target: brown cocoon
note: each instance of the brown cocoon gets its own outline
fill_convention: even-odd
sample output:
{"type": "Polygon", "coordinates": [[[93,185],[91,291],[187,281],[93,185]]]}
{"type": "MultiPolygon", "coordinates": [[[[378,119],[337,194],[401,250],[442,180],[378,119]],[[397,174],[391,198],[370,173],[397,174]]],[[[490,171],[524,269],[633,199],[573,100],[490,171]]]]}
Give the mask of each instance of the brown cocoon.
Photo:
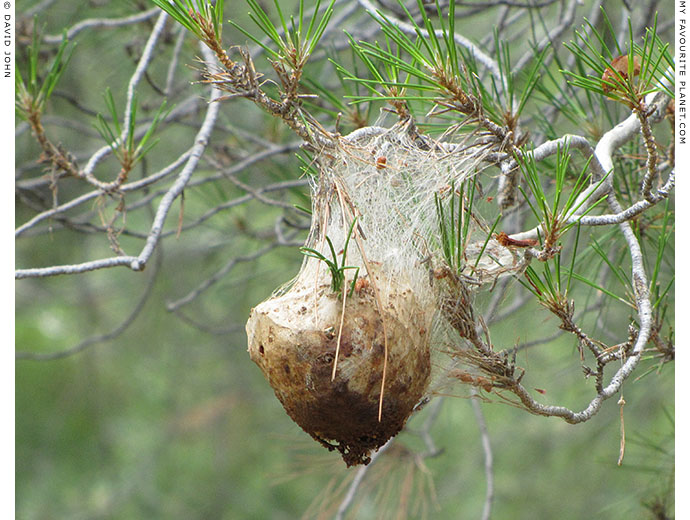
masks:
{"type": "Polygon", "coordinates": [[[305,269],[289,291],[266,301],[253,308],[247,324],[250,357],[260,368],[290,417],[315,439],[330,450],[337,449],[348,466],[369,463],[371,453],[400,431],[427,388],[430,371],[429,337],[433,312],[420,304],[409,285],[401,281],[383,279],[378,271],[374,281],[362,276],[356,291],[346,299],[336,374],[332,381],[332,373],[342,314],[342,297],[331,291],[328,271],[322,265],[317,283],[313,272],[305,269]],[[381,421],[378,416],[385,354],[384,329],[387,336],[388,355],[381,421]]]}

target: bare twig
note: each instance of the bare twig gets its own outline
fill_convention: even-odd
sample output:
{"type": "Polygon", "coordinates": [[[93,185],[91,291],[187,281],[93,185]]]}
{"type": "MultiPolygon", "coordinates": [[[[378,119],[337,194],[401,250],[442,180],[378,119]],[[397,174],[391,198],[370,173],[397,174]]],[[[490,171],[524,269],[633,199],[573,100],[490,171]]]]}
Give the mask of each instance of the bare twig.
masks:
{"type": "Polygon", "coordinates": [[[202,294],[202,293],[228,274],[237,264],[255,260],[278,246],[278,243],[273,242],[265,246],[250,254],[231,258],[223,267],[185,296],[167,304],[167,310],[172,312],[176,311],[183,306],[189,304],[202,294]]]}
{"type": "Polygon", "coordinates": [[[560,24],[549,31],[547,35],[537,44],[534,52],[524,54],[513,67],[513,72],[516,73],[524,68],[530,61],[534,59],[534,56],[543,51],[547,46],[552,45],[561,37],[563,33],[571,29],[577,8],[582,3],[578,0],[570,0],[564,14],[560,20],[560,24]]]}
{"type": "MultiPolygon", "coordinates": [[[[220,95],[218,90],[211,88],[211,102],[208,106],[206,116],[196,137],[185,166],[176,180],[163,197],[156,212],[146,243],[138,256],[120,256],[76,264],[55,266],[45,268],[27,269],[15,271],[15,278],[19,279],[31,277],[44,277],[62,274],[76,274],[110,267],[125,266],[135,271],[140,271],[144,269],[154,250],[161,236],[163,225],[174,201],[181,193],[189,181],[207,145],[219,111],[220,105],[214,102],[220,95]]],[[[214,58],[206,47],[202,45],[201,49],[208,61],[214,58]]]]}
{"type": "MultiPolygon", "coordinates": [[[[123,26],[136,24],[151,19],[161,11],[155,6],[154,8],[132,15],[120,18],[105,18],[89,19],[83,20],[70,27],[66,32],[67,39],[71,40],[78,34],[83,31],[88,29],[121,27],[123,26]]],[[[57,44],[61,42],[63,38],[63,34],[56,34],[54,35],[46,35],[43,39],[44,42],[50,44],[57,44]]]]}
{"type": "MultiPolygon", "coordinates": [[[[455,42],[459,45],[469,50],[471,54],[493,74],[495,78],[500,80],[501,74],[497,63],[477,46],[462,35],[456,33],[454,36],[455,42]]],[[[388,17],[387,19],[394,23],[398,28],[410,35],[416,36],[416,30],[412,25],[396,18],[388,17]]],[[[360,5],[366,9],[373,17],[379,21],[384,22],[381,14],[377,8],[368,0],[359,0],[360,5]]],[[[440,30],[435,32],[439,38],[443,38],[443,34],[440,30]]],[[[422,35],[429,36],[425,29],[421,29],[422,35]]]]}
{"type": "Polygon", "coordinates": [[[125,179],[119,179],[113,182],[105,183],[95,178],[93,173],[96,166],[99,162],[112,152],[113,148],[124,144],[128,139],[132,117],[132,112],[134,105],[134,98],[136,87],[144,75],[153,57],[153,52],[167,20],[167,13],[161,12],[155,25],[148,39],[136,69],[129,81],[127,90],[126,105],[124,113],[124,120],[122,126],[122,133],[118,138],[116,143],[112,143],[100,149],[92,155],[80,175],[93,185],[105,191],[109,191],[119,187],[125,179]]]}
{"type": "MultiPolygon", "coordinates": [[[[200,159],[207,145],[221,105],[213,102],[221,96],[218,90],[212,89],[211,98],[205,119],[195,139],[195,143],[192,149],[189,160],[173,185],[164,196],[159,205],[146,244],[135,262],[130,265],[133,270],[139,270],[143,269],[151,255],[160,237],[165,220],[174,200],[178,197],[186,186],[200,159]]],[[[205,59],[209,61],[213,60],[210,51],[204,46],[200,46],[205,59]]]]}
{"type": "Polygon", "coordinates": [[[141,311],[149,299],[156,281],[162,262],[163,253],[159,251],[154,267],[149,276],[147,284],[140,298],[127,317],[116,327],[111,331],[105,334],[92,336],[83,340],[76,345],[68,349],[56,352],[47,353],[19,352],[15,353],[15,359],[20,360],[47,361],[66,358],[82,352],[88,348],[114,339],[118,337],[141,315],[141,311]]]}
{"type": "MultiPolygon", "coordinates": [[[[52,218],[60,214],[79,206],[84,203],[94,199],[102,194],[101,190],[96,190],[73,199],[63,204],[50,209],[36,215],[31,219],[15,230],[15,237],[18,237],[39,223],[47,219],[52,218]]],[[[156,182],[173,172],[189,157],[190,151],[187,151],[170,164],[158,172],[138,181],[131,182],[120,187],[120,191],[125,193],[139,190],[156,182]]]]}
{"type": "MultiPolygon", "coordinates": [[[[593,183],[579,195],[573,206],[573,210],[567,215],[566,222],[571,223],[579,221],[583,213],[595,202],[605,194],[610,194],[613,184],[613,153],[621,146],[636,136],[640,130],[640,122],[637,115],[633,113],[626,119],[604,135],[597,144],[590,166],[593,172],[593,183]],[[608,174],[604,177],[600,177],[603,172],[608,174]]],[[[558,140],[547,143],[538,148],[543,150],[540,154],[548,154],[553,148],[554,144],[565,139],[587,155],[591,149],[583,138],[565,136],[558,140]]],[[[658,113],[664,110],[666,105],[669,101],[668,97],[661,93],[653,93],[648,95],[647,104],[656,104],[658,113]]],[[[511,235],[512,239],[521,240],[538,238],[539,228],[535,227],[531,230],[511,235]]],[[[589,225],[596,225],[596,220],[589,219],[589,225]]],[[[616,213],[623,213],[622,209],[616,213]]]]}
{"type": "Polygon", "coordinates": [[[164,91],[167,96],[171,94],[176,71],[179,61],[179,57],[182,50],[184,41],[188,31],[183,27],[181,25],[178,29],[178,33],[168,69],[164,91]]]}
{"type": "Polygon", "coordinates": [[[483,413],[481,409],[481,404],[476,396],[477,390],[472,387],[472,392],[475,397],[470,399],[481,436],[482,448],[484,452],[484,468],[486,480],[486,491],[484,504],[482,514],[482,520],[490,520],[492,507],[494,496],[493,455],[490,440],[486,423],[483,413]]]}
{"type": "Polygon", "coordinates": [[[385,444],[375,453],[371,455],[371,460],[368,465],[359,468],[343,499],[338,508],[336,515],[334,516],[334,520],[342,520],[355,499],[356,494],[364,478],[375,462],[394,442],[396,438],[393,438],[385,444]]]}
{"type": "Polygon", "coordinates": [[[638,215],[644,212],[660,201],[666,199],[673,190],[675,186],[675,171],[672,171],[663,187],[659,189],[652,199],[641,200],[615,214],[607,214],[592,216],[583,216],[578,220],[582,225],[597,226],[619,224],[623,222],[631,220],[638,215]]]}

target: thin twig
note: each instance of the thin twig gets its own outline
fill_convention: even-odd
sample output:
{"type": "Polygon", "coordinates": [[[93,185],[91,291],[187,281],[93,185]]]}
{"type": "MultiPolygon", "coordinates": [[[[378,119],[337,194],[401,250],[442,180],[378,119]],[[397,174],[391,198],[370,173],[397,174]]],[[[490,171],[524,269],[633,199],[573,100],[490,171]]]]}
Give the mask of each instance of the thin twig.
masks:
{"type": "MultiPolygon", "coordinates": [[[[189,160],[173,185],[164,196],[159,205],[146,244],[135,262],[130,266],[134,270],[142,270],[151,255],[161,235],[163,226],[173,202],[181,193],[186,186],[208,144],[209,139],[219,112],[220,104],[213,102],[220,97],[220,91],[211,88],[211,98],[206,116],[196,137],[189,160]]],[[[206,61],[213,61],[213,56],[206,46],[201,45],[201,50],[206,61]]]]}
{"type": "Polygon", "coordinates": [[[160,12],[158,19],[148,39],[136,68],[128,84],[126,102],[122,127],[122,131],[116,142],[103,147],[93,154],[87,163],[80,175],[95,186],[107,191],[119,187],[122,181],[114,181],[110,183],[105,183],[95,178],[93,174],[96,165],[113,151],[113,147],[123,146],[129,136],[132,113],[134,106],[134,97],[137,85],[143,77],[153,58],[153,52],[160,36],[165,26],[167,15],[165,12],[160,12]]]}
{"type": "MultiPolygon", "coordinates": [[[[501,75],[500,70],[496,62],[491,57],[486,54],[477,46],[462,35],[454,33],[454,40],[457,44],[469,50],[471,54],[493,74],[495,78],[501,80],[501,75]]],[[[390,16],[386,18],[396,25],[402,31],[414,36],[418,36],[415,27],[408,23],[390,16]]],[[[380,12],[369,0],[357,0],[378,22],[386,23],[380,12]]],[[[436,30],[436,36],[443,39],[443,32],[440,30],[436,30]]],[[[423,36],[428,37],[428,33],[423,27],[420,31],[423,36]]]]}
{"type": "Polygon", "coordinates": [[[162,252],[159,251],[154,267],[149,277],[148,282],[140,298],[128,316],[116,327],[111,331],[105,334],[92,336],[85,339],[76,345],[68,349],[60,351],[48,353],[39,353],[22,351],[15,354],[15,359],[19,360],[50,361],[70,357],[83,351],[90,347],[115,339],[128,329],[131,324],[140,316],[143,308],[147,302],[155,284],[162,262],[162,252]]]}
{"type": "MultiPolygon", "coordinates": [[[[76,264],[55,266],[44,268],[18,270],[14,273],[16,279],[53,276],[63,274],[76,274],[109,267],[125,266],[135,271],[140,271],[144,269],[161,237],[163,225],[174,201],[182,192],[196,168],[201,157],[205,150],[219,112],[220,104],[214,102],[220,95],[219,90],[211,88],[211,101],[208,106],[206,116],[195,139],[194,145],[189,153],[189,157],[185,166],[173,184],[164,195],[158,207],[144,247],[138,256],[119,256],[76,264]]],[[[207,60],[213,60],[213,56],[207,48],[202,45],[201,50],[207,60]]]]}
{"type": "MultiPolygon", "coordinates": [[[[120,18],[107,18],[89,19],[83,20],[70,27],[66,32],[67,39],[71,40],[78,34],[83,31],[88,29],[121,27],[138,23],[148,20],[160,12],[159,8],[155,7],[146,11],[120,18]]],[[[43,39],[44,42],[50,44],[59,44],[63,38],[63,34],[57,34],[53,35],[46,35],[43,39]]]]}
{"type": "MultiPolygon", "coordinates": [[[[627,118],[605,134],[596,145],[590,166],[594,175],[592,184],[578,196],[572,210],[565,218],[566,223],[576,223],[593,203],[597,202],[603,195],[610,194],[613,186],[613,155],[615,151],[638,134],[640,130],[640,121],[634,112],[627,118]],[[605,177],[600,177],[601,173],[606,173],[605,177]]],[[[591,148],[584,138],[568,135],[560,139],[546,143],[537,149],[544,149],[544,157],[553,149],[553,144],[565,140],[573,145],[587,157],[591,148]]],[[[660,92],[648,94],[646,102],[650,105],[656,103],[657,113],[664,110],[669,101],[668,97],[660,92]]],[[[541,228],[538,226],[529,230],[511,235],[511,238],[518,240],[537,239],[541,228]]],[[[534,157],[542,157],[541,153],[534,157]]],[[[622,208],[616,213],[622,213],[622,208]]],[[[590,223],[597,222],[590,219],[590,223]]]]}
{"type": "Polygon", "coordinates": [[[486,482],[486,491],[481,520],[490,520],[494,496],[493,455],[490,440],[486,423],[477,394],[477,391],[473,386],[472,391],[473,397],[470,399],[479,429],[481,438],[482,447],[484,454],[484,467],[486,482]]]}
{"type": "Polygon", "coordinates": [[[334,516],[334,520],[343,520],[347,511],[352,504],[359,488],[364,478],[375,462],[392,444],[396,438],[392,438],[375,453],[371,455],[371,460],[368,465],[362,466],[359,468],[352,482],[349,487],[343,500],[339,506],[336,515],[334,516]]]}
{"type": "Polygon", "coordinates": [[[171,94],[176,71],[185,38],[187,34],[187,30],[181,26],[178,29],[178,34],[176,39],[166,77],[164,92],[167,97],[171,94]]]}
{"type": "Polygon", "coordinates": [[[204,281],[182,298],[172,301],[167,304],[167,310],[173,312],[193,301],[205,291],[227,275],[237,264],[255,260],[278,246],[277,242],[273,242],[250,254],[233,257],[220,269],[209,278],[204,281]]]}
{"type": "Polygon", "coordinates": [[[582,4],[580,0],[570,0],[565,13],[560,19],[560,24],[549,31],[547,35],[537,44],[533,52],[528,52],[523,55],[513,67],[511,72],[516,74],[521,71],[525,66],[547,47],[554,44],[565,32],[571,29],[574,20],[577,7],[582,4]]]}
{"type": "MultiPolygon", "coordinates": [[[[38,214],[15,230],[15,239],[42,221],[56,216],[102,195],[101,189],[87,193],[56,207],[38,214]]],[[[120,191],[125,193],[139,190],[154,183],[167,176],[179,167],[189,156],[190,150],[181,155],[173,162],[161,170],[143,179],[131,182],[120,187],[120,191]]]]}

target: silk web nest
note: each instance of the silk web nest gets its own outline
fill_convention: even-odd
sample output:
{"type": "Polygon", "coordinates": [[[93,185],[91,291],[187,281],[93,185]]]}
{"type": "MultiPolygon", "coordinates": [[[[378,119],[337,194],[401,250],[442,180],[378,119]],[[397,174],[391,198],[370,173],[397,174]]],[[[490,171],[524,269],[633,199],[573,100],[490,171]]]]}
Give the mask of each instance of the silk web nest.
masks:
{"type": "MultiPolygon", "coordinates": [[[[438,199],[481,169],[482,148],[470,145],[442,146],[429,139],[413,138],[403,125],[386,131],[354,133],[342,139],[337,147],[315,157],[319,175],[313,187],[312,227],[304,247],[305,259],[295,279],[252,310],[247,325],[250,358],[257,363],[290,417],[316,440],[331,450],[337,449],[348,466],[370,462],[370,454],[399,432],[419,402],[428,394],[431,375],[431,351],[442,321],[440,309],[448,297],[440,296],[433,274],[440,252],[438,199]]],[[[509,270],[516,260],[498,250],[491,261],[477,264],[472,279],[489,280],[509,270]]],[[[498,247],[494,240],[478,239],[484,250],[498,247]]]]}

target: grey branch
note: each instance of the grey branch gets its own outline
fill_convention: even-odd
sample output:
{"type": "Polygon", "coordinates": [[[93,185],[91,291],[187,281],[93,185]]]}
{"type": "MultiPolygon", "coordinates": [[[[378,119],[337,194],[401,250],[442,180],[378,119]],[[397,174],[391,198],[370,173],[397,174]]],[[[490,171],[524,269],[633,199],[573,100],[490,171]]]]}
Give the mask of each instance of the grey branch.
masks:
{"type": "MultiPolygon", "coordinates": [[[[154,8],[132,15],[120,18],[107,18],[89,19],[83,20],[70,27],[66,32],[67,39],[73,39],[79,33],[87,29],[102,28],[112,28],[135,24],[145,21],[160,13],[160,9],[154,8]]],[[[54,35],[48,35],[43,38],[44,42],[50,44],[57,44],[61,42],[63,38],[63,34],[56,34],[54,35]]]]}
{"type": "MultiPolygon", "coordinates": [[[[96,198],[102,194],[102,190],[95,190],[55,207],[38,214],[15,230],[15,237],[18,237],[39,223],[45,220],[56,216],[67,211],[77,207],[84,203],[96,198]]],[[[120,187],[120,191],[124,193],[138,190],[152,184],[174,172],[189,156],[191,152],[187,151],[170,164],[161,170],[143,179],[126,184],[120,187]]]]}
{"type": "Polygon", "coordinates": [[[396,439],[392,438],[377,451],[376,453],[372,454],[370,463],[365,466],[361,466],[358,470],[346,493],[345,497],[339,506],[336,514],[333,520],[342,520],[355,499],[356,494],[364,478],[369,470],[375,462],[383,453],[396,439]]]}
{"type": "MultiPolygon", "coordinates": [[[[459,45],[469,50],[479,62],[483,64],[487,69],[491,71],[492,75],[500,81],[501,75],[498,65],[491,57],[486,54],[476,45],[460,34],[456,33],[454,36],[455,42],[459,45]]],[[[360,5],[373,15],[376,20],[385,23],[381,13],[369,0],[359,0],[360,5]]],[[[386,17],[403,31],[411,35],[416,36],[416,31],[414,27],[406,22],[392,17],[386,17]]],[[[443,37],[443,32],[439,30],[435,32],[439,39],[443,37]]],[[[426,29],[421,29],[422,35],[428,36],[426,29]]]]}
{"type": "MultiPolygon", "coordinates": [[[[165,194],[159,204],[144,247],[138,256],[119,256],[77,264],[56,266],[41,268],[17,270],[14,275],[16,279],[35,277],[45,277],[63,274],[77,274],[104,268],[120,266],[125,266],[135,271],[140,271],[144,269],[154,250],[161,236],[163,226],[173,203],[185,188],[206,148],[220,109],[220,104],[215,102],[221,96],[221,92],[211,87],[210,100],[205,118],[198,133],[185,165],[175,181],[165,194]]],[[[206,60],[210,62],[215,59],[213,55],[205,46],[201,45],[201,50],[206,60]]]]}
{"type": "MultiPolygon", "coordinates": [[[[567,223],[587,221],[591,225],[600,225],[593,219],[581,221],[582,216],[593,203],[612,191],[614,170],[613,161],[613,153],[624,144],[640,133],[640,121],[634,113],[603,135],[595,148],[590,166],[593,173],[593,183],[579,195],[570,214],[567,215],[567,223]]],[[[558,144],[562,144],[566,141],[577,148],[588,158],[591,154],[591,147],[583,137],[567,135],[559,139],[545,143],[535,150],[535,160],[540,160],[555,153],[558,144]]],[[[669,101],[668,97],[660,91],[647,95],[647,105],[656,105],[656,114],[662,113],[669,101]]],[[[530,230],[510,235],[513,239],[520,240],[533,239],[538,237],[539,228],[536,227],[530,230]]],[[[670,189],[674,184],[665,186],[670,189]]]]}
{"type": "Polygon", "coordinates": [[[73,347],[62,351],[46,353],[22,352],[16,352],[15,359],[21,359],[39,361],[47,361],[65,358],[80,353],[88,348],[114,339],[121,335],[141,314],[141,312],[149,297],[154,287],[162,260],[162,254],[159,253],[155,265],[155,269],[152,270],[147,284],[141,296],[136,304],[131,311],[123,321],[111,331],[104,334],[88,337],[73,347]]]}
{"type": "MultiPolygon", "coordinates": [[[[134,270],[139,270],[143,268],[152,254],[161,235],[163,226],[173,202],[181,194],[188,182],[207,146],[209,138],[215,124],[221,105],[215,101],[221,97],[221,91],[211,87],[211,97],[205,119],[197,135],[189,158],[186,165],[173,185],[164,196],[159,205],[146,243],[138,258],[130,267],[134,270]]],[[[214,62],[215,58],[210,50],[204,45],[200,45],[205,60],[210,63],[214,62]]]]}
{"type": "Polygon", "coordinates": [[[493,457],[493,455],[488,430],[479,399],[477,396],[477,390],[473,387],[472,392],[474,396],[470,399],[479,429],[484,457],[484,467],[486,479],[486,491],[484,504],[481,518],[484,520],[490,520],[494,494],[493,457]]]}
{"type": "Polygon", "coordinates": [[[104,158],[112,152],[112,146],[117,146],[127,141],[134,102],[134,96],[136,87],[144,75],[153,57],[153,51],[166,23],[167,17],[167,13],[161,12],[155,25],[150,35],[136,69],[129,82],[127,90],[126,106],[124,114],[124,121],[122,125],[122,132],[116,143],[112,143],[99,149],[89,160],[81,173],[83,177],[95,186],[105,190],[110,189],[113,183],[103,183],[94,177],[93,172],[97,164],[104,158]]]}

